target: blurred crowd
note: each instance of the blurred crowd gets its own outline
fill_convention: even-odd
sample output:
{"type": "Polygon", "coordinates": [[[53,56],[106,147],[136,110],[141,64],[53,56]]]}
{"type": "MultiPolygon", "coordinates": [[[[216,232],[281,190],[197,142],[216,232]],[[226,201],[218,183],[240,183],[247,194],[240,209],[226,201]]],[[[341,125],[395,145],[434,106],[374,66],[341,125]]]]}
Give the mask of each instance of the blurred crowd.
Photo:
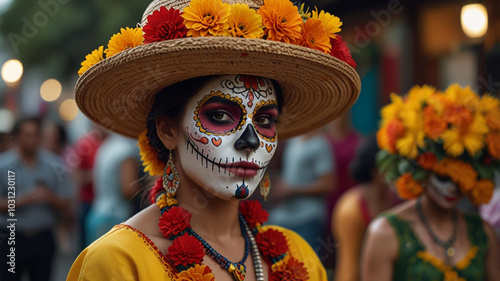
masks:
{"type": "MultiPolygon", "coordinates": [[[[61,253],[71,256],[67,259],[72,261],[79,252],[99,237],[149,204],[145,192],[152,184],[152,180],[143,172],[136,140],[126,138],[95,127],[81,136],[73,144],[68,141],[65,125],[32,117],[17,120],[11,132],[0,134],[0,173],[15,172],[16,266],[18,280],[61,280],[71,264],[61,264],[61,253]]],[[[374,135],[363,136],[351,126],[348,112],[322,129],[281,143],[279,152],[270,167],[272,187],[267,201],[255,194],[266,206],[270,212],[269,223],[286,227],[299,233],[315,250],[328,271],[330,280],[359,280],[360,254],[365,232],[369,224],[377,215],[401,202],[391,186],[378,171],[375,164],[375,156],[378,151],[377,141],[374,135]]],[[[473,211],[481,213],[500,235],[500,194],[497,187],[491,203],[473,211]]],[[[9,195],[6,182],[0,182],[0,192],[1,240],[8,238],[9,195]]],[[[2,274],[6,274],[7,256],[2,254],[0,264],[2,274]]],[[[1,243],[1,253],[7,253],[9,249],[8,243],[1,243]]],[[[0,280],[10,280],[4,275],[0,280]]]]}

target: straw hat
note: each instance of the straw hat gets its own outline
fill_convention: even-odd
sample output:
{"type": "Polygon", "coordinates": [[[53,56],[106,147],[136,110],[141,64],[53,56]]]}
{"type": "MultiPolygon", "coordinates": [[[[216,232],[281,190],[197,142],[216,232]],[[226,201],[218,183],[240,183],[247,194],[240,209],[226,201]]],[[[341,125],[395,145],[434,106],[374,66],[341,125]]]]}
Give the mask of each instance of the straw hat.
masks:
{"type": "MultiPolygon", "coordinates": [[[[151,43],[131,48],[98,62],[83,73],[76,85],[75,98],[80,110],[93,121],[115,132],[136,139],[146,127],[146,119],[156,95],[163,88],[181,81],[200,76],[232,74],[253,75],[273,79],[281,85],[284,98],[283,112],[277,127],[280,139],[292,137],[325,125],[353,105],[359,95],[361,85],[359,77],[355,70],[345,62],[325,53],[309,48],[281,42],[261,39],[248,39],[236,37],[188,37],[151,43]]],[[[141,25],[147,24],[147,17],[162,6],[182,10],[189,5],[189,0],[178,0],[162,1],[153,1],[145,11],[141,25]]],[[[252,8],[258,9],[264,2],[258,0],[252,1],[242,0],[235,2],[248,4],[252,8]]]]}

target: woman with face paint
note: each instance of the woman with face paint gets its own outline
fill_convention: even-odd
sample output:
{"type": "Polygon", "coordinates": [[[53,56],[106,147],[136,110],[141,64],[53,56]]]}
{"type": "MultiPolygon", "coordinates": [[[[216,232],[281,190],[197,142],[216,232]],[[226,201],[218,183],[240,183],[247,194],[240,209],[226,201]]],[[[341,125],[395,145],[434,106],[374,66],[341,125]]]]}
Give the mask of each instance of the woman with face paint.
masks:
{"type": "Polygon", "coordinates": [[[363,249],[361,271],[362,280],[497,280],[500,275],[498,245],[493,229],[477,215],[460,212],[457,208],[458,201],[465,197],[477,205],[487,203],[491,198],[494,189],[493,174],[499,167],[500,155],[498,147],[500,105],[498,99],[485,95],[480,99],[469,87],[463,88],[455,84],[442,93],[428,86],[412,88],[406,97],[402,98],[394,94],[391,97],[392,103],[383,108],[381,126],[377,134],[378,143],[381,150],[377,156],[377,165],[388,180],[394,182],[400,197],[408,201],[390,210],[372,222],[369,226],[363,249]]]}
{"type": "Polygon", "coordinates": [[[123,29],[112,37],[106,49],[100,47],[86,57],[79,72],[81,76],[75,89],[77,105],[90,119],[114,132],[137,139],[145,171],[158,178],[150,196],[153,204],[123,223],[116,226],[82,252],[75,262],[68,276],[68,280],[320,280],[326,280],[325,270],[311,247],[296,233],[280,227],[263,225],[269,217],[259,201],[246,201],[258,187],[265,200],[271,186],[266,170],[277,148],[278,141],[312,131],[326,124],[348,109],[359,96],[360,82],[348,50],[338,33],[342,24],[338,18],[326,12],[296,7],[288,0],[243,1],[201,0],[155,0],[147,8],[139,28],[123,29]]]}

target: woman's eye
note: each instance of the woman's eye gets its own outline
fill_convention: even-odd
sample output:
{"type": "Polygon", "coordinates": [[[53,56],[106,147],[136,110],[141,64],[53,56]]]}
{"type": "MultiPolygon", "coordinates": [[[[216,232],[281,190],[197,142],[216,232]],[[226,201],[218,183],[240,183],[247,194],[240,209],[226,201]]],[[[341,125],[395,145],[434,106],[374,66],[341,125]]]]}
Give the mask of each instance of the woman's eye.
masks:
{"type": "Polygon", "coordinates": [[[443,182],[451,181],[451,178],[449,176],[436,174],[436,179],[437,177],[438,181],[443,182]]]}
{"type": "Polygon", "coordinates": [[[227,112],[221,111],[215,111],[210,114],[212,119],[216,121],[231,121],[233,120],[231,116],[227,112]]]}
{"type": "Polygon", "coordinates": [[[259,124],[260,125],[269,125],[271,122],[270,118],[268,117],[261,116],[261,117],[256,118],[255,123],[259,124]]]}

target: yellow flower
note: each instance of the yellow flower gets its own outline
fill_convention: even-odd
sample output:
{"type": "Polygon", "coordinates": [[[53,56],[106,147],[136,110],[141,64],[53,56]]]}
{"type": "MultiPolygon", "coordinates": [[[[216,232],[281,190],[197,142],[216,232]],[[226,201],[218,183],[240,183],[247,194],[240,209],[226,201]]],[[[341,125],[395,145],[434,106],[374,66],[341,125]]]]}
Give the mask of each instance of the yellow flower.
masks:
{"type": "Polygon", "coordinates": [[[144,170],[145,172],[149,172],[150,176],[161,176],[165,167],[165,163],[158,158],[158,154],[154,148],[150,146],[148,137],[147,136],[147,129],[140,134],[138,141],[138,146],[140,150],[141,161],[143,162],[144,170]]]}
{"type": "Polygon", "coordinates": [[[400,113],[403,109],[404,105],[402,97],[394,93],[391,93],[390,97],[391,101],[392,102],[381,109],[381,114],[383,120],[381,124],[385,125],[385,123],[394,118],[399,118],[400,113]]]}
{"type": "Polygon", "coordinates": [[[408,93],[406,102],[414,107],[419,108],[421,108],[423,103],[428,101],[429,98],[436,92],[434,88],[427,85],[421,86],[416,86],[412,87],[408,93]]]}
{"type": "Polygon", "coordinates": [[[208,266],[196,264],[195,266],[183,271],[179,273],[175,279],[175,281],[212,281],[216,280],[211,270],[208,266]]]}
{"type": "Polygon", "coordinates": [[[93,51],[85,57],[85,62],[84,60],[81,64],[82,67],[79,69],[78,73],[80,76],[91,67],[97,63],[103,60],[103,46],[100,46],[99,48],[93,51]]]}
{"type": "Polygon", "coordinates": [[[472,123],[468,126],[464,128],[451,128],[445,131],[441,136],[443,140],[445,149],[448,155],[452,156],[457,157],[463,154],[465,148],[471,156],[474,156],[479,150],[483,148],[484,144],[484,139],[489,130],[487,126],[484,118],[480,114],[476,114],[473,118],[472,123]]]}
{"type": "Polygon", "coordinates": [[[479,98],[472,90],[469,86],[462,88],[457,84],[450,85],[444,94],[445,98],[451,102],[464,106],[470,110],[474,112],[479,108],[480,101],[479,98]]]}
{"type": "Polygon", "coordinates": [[[483,96],[480,100],[479,107],[479,111],[486,115],[491,111],[495,109],[498,109],[499,105],[499,101],[497,98],[487,95],[483,95],[483,96]]]}
{"type": "Polygon", "coordinates": [[[262,18],[265,29],[265,34],[268,40],[279,41],[294,44],[296,40],[301,38],[301,25],[303,22],[300,14],[295,6],[288,0],[264,0],[264,4],[257,12],[262,18]]]}
{"type": "Polygon", "coordinates": [[[262,38],[263,34],[264,34],[262,22],[262,18],[257,14],[255,10],[249,8],[247,4],[242,4],[238,3],[231,6],[231,13],[229,19],[229,35],[233,37],[256,38],[262,38]]]}
{"type": "Polygon", "coordinates": [[[227,3],[222,2],[222,0],[192,0],[188,7],[184,8],[184,12],[182,16],[185,20],[184,24],[188,29],[187,36],[197,37],[214,36],[221,36],[227,34],[229,26],[228,22],[231,11],[231,5],[227,3]]]}
{"type": "Polygon", "coordinates": [[[318,50],[325,53],[330,53],[331,48],[330,39],[327,34],[321,21],[311,18],[306,20],[306,22],[302,24],[302,38],[297,41],[299,45],[318,50]]]}
{"type": "Polygon", "coordinates": [[[396,143],[396,148],[400,155],[410,159],[416,159],[418,155],[418,147],[422,147],[425,145],[424,140],[425,134],[423,130],[419,131],[414,131],[408,130],[403,137],[400,138],[396,143]]]}
{"type": "Polygon", "coordinates": [[[142,28],[130,28],[121,28],[120,33],[113,35],[108,44],[107,48],[104,52],[106,53],[106,57],[108,58],[116,54],[128,49],[136,47],[142,45],[144,39],[143,36],[142,28]]]}
{"type": "Polygon", "coordinates": [[[332,38],[336,39],[337,37],[336,33],[340,32],[341,30],[342,23],[339,18],[329,13],[322,10],[318,13],[317,7],[312,13],[312,18],[321,21],[329,37],[332,38]]]}

